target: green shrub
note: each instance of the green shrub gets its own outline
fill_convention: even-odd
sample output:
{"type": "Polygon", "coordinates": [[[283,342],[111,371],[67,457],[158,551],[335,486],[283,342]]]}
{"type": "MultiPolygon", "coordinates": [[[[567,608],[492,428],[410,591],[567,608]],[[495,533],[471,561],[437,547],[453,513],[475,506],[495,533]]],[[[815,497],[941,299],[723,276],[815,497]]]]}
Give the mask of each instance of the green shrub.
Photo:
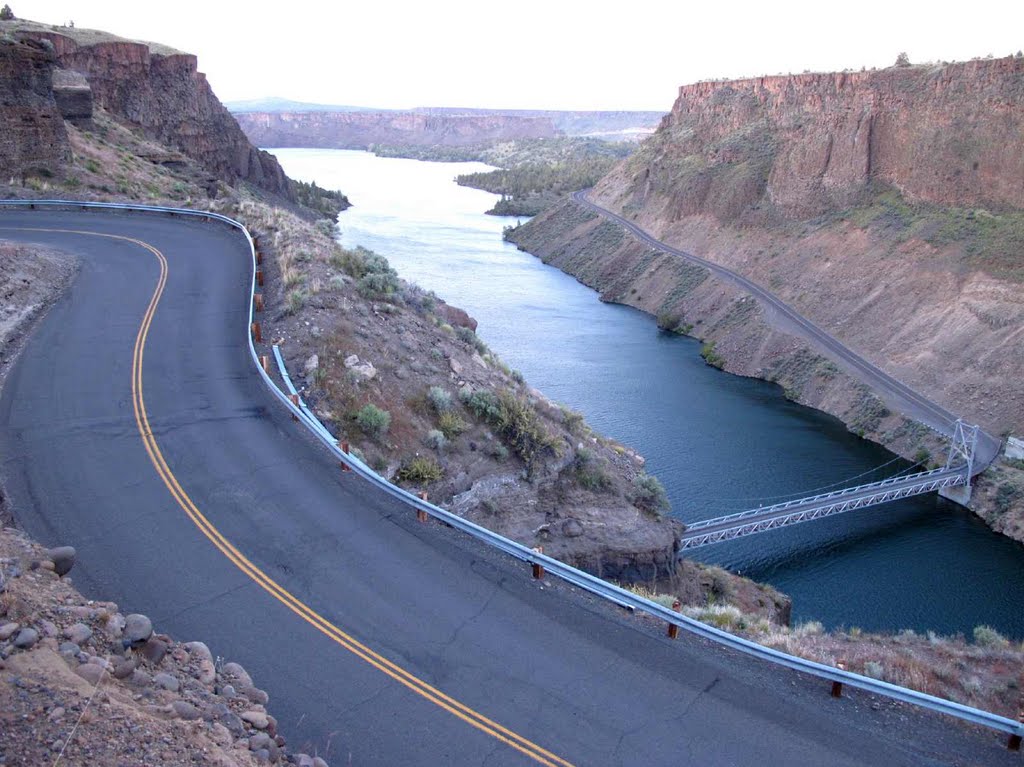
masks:
{"type": "Polygon", "coordinates": [[[438,420],[438,428],[449,441],[453,439],[467,430],[469,425],[457,414],[451,411],[445,411],[440,414],[438,420]]]}
{"type": "Polygon", "coordinates": [[[386,433],[390,425],[391,419],[390,413],[372,404],[367,404],[360,409],[355,415],[355,419],[358,426],[369,436],[374,438],[379,437],[386,433]]]}
{"type": "Polygon", "coordinates": [[[611,479],[605,472],[602,466],[594,461],[592,454],[584,448],[579,448],[573,461],[573,473],[579,485],[584,488],[593,492],[604,492],[610,489],[613,484],[611,479]]]}
{"type": "Polygon", "coordinates": [[[720,357],[715,351],[715,342],[706,342],[701,349],[700,354],[707,364],[720,369],[724,368],[725,362],[724,358],[720,357]]]}
{"type": "Polygon", "coordinates": [[[291,315],[296,314],[303,308],[306,297],[306,291],[300,288],[291,289],[287,294],[286,305],[286,314],[291,315]]]}
{"type": "Polygon", "coordinates": [[[656,477],[646,474],[640,474],[633,480],[633,491],[630,499],[637,507],[653,513],[659,513],[668,509],[669,504],[666,492],[662,484],[656,477]]]}
{"type": "Polygon", "coordinates": [[[396,479],[400,482],[405,482],[424,485],[440,480],[444,473],[442,467],[431,457],[417,456],[404,462],[396,474],[396,479]]]}
{"type": "Polygon", "coordinates": [[[561,409],[563,424],[570,433],[578,436],[582,430],[584,423],[583,415],[566,407],[562,406],[561,409]]]}
{"type": "Polygon", "coordinates": [[[378,300],[389,298],[397,293],[399,286],[397,274],[393,270],[389,272],[373,272],[366,274],[357,281],[356,288],[360,295],[367,299],[378,300]]]}
{"type": "Polygon", "coordinates": [[[979,625],[974,628],[973,633],[974,643],[979,646],[993,648],[1003,648],[1009,646],[1009,641],[1004,637],[995,629],[986,625],[979,625]]]}
{"type": "Polygon", "coordinates": [[[500,416],[500,406],[498,398],[492,391],[483,389],[475,391],[465,388],[460,391],[460,398],[467,408],[477,417],[488,422],[495,422],[500,416]]]}
{"type": "Polygon", "coordinates": [[[460,326],[455,329],[456,336],[461,340],[474,348],[482,355],[488,353],[488,348],[484,342],[480,339],[472,329],[460,326]]]}
{"type": "Polygon", "coordinates": [[[438,386],[431,386],[428,391],[427,395],[427,399],[431,407],[439,414],[451,409],[452,405],[452,396],[448,391],[438,386]]]}
{"type": "Polygon", "coordinates": [[[433,429],[428,432],[424,440],[424,441],[427,446],[439,451],[444,449],[447,445],[448,441],[445,435],[441,430],[433,429]]]}

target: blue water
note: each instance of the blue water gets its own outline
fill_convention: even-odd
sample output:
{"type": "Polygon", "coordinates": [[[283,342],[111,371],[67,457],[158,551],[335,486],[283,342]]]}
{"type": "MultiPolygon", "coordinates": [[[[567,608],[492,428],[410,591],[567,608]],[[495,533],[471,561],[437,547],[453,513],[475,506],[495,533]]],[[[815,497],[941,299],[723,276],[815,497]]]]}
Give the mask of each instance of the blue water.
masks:
{"type": "MultiPolygon", "coordinates": [[[[838,420],[786,400],[778,386],[726,374],[703,364],[696,341],[658,331],[653,318],[625,307],[601,303],[594,291],[501,240],[501,229],[516,220],[482,215],[496,196],[453,184],[455,174],[487,169],[479,163],[432,163],[382,158],[354,150],[274,149],[289,175],[344,191],[355,205],[339,217],[343,245],[362,245],[387,256],[400,274],[470,312],[481,323],[478,332],[491,348],[546,395],[584,413],[592,427],[639,450],[668,491],[675,515],[688,522],[755,506],[859,476],[858,482],[878,479],[907,465],[887,451],[849,434],[838,420]]],[[[995,534],[964,509],[931,496],[911,499],[701,549],[693,556],[771,584],[794,598],[794,620],[816,619],[828,626],[858,626],[866,630],[932,629],[941,633],[967,633],[982,622],[1016,638],[1024,637],[1024,547],[995,534]]]]}

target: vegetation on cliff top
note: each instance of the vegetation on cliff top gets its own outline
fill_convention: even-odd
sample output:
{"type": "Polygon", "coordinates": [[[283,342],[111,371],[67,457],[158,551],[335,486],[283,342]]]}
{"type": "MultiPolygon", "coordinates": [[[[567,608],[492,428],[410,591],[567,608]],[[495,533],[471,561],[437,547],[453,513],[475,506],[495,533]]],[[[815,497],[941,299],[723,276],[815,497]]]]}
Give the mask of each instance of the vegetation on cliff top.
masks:
{"type": "Polygon", "coordinates": [[[487,214],[532,216],[546,209],[569,193],[592,186],[616,164],[635,150],[636,144],[625,142],[611,142],[590,138],[569,137],[496,142],[472,147],[399,147],[375,146],[376,155],[448,162],[477,161],[497,166],[497,170],[459,175],[456,180],[460,184],[503,196],[487,214]]]}
{"type": "Polygon", "coordinates": [[[315,181],[311,182],[298,181],[293,179],[292,182],[297,202],[302,205],[316,212],[326,219],[333,221],[337,218],[338,214],[350,207],[350,203],[346,195],[340,191],[323,189],[317,185],[315,181]]]}

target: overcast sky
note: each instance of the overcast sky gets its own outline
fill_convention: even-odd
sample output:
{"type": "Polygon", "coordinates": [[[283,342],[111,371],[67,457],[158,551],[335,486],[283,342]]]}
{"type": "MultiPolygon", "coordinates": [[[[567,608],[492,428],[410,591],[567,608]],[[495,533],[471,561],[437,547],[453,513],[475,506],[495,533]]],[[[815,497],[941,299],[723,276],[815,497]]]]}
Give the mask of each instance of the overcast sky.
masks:
{"type": "Polygon", "coordinates": [[[423,106],[572,109],[642,109],[669,111],[679,85],[705,79],[889,66],[902,50],[914,61],[961,60],[991,54],[1002,57],[1024,47],[1024,3],[1019,0],[956,2],[917,2],[862,0],[851,2],[705,2],[696,7],[681,0],[623,0],[613,3],[552,0],[403,2],[398,0],[245,2],[179,0],[169,3],[111,0],[7,0],[18,17],[101,29],[126,37],[154,40],[195,54],[221,100],[279,96],[303,101],[391,108],[423,106]]]}

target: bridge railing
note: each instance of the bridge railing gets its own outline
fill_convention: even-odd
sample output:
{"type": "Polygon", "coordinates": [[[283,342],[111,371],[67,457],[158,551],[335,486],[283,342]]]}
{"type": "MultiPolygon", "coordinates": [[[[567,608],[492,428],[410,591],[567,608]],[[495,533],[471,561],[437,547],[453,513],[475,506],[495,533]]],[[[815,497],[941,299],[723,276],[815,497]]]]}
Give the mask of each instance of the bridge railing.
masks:
{"type": "MultiPolygon", "coordinates": [[[[705,624],[497,534],[399,488],[341,449],[335,440],[309,410],[296,404],[276,384],[260,362],[250,330],[253,321],[254,303],[251,299],[246,336],[251,357],[258,373],[274,398],[311,431],[314,436],[337,458],[374,486],[417,510],[423,511],[456,529],[520,561],[542,566],[547,573],[602,598],[631,610],[643,612],[691,633],[752,657],[837,684],[844,685],[927,709],[1008,734],[1018,748],[1024,732],[1024,723],[986,711],[774,650],[705,624]]],[[[248,243],[252,265],[250,296],[256,294],[256,275],[257,255],[254,239],[243,224],[222,214],[186,209],[139,205],[52,200],[0,200],[0,207],[24,207],[93,209],[162,214],[207,219],[222,222],[240,232],[248,243]]]]}
{"type": "Polygon", "coordinates": [[[868,490],[883,489],[891,486],[914,485],[919,482],[925,483],[945,475],[956,475],[965,473],[964,469],[958,467],[951,469],[942,467],[935,469],[910,475],[889,478],[885,480],[798,499],[788,501],[764,507],[755,508],[711,519],[694,522],[687,525],[687,531],[694,531],[711,526],[733,522],[740,522],[749,518],[778,513],[797,507],[810,506],[833,501],[868,490]]]}

